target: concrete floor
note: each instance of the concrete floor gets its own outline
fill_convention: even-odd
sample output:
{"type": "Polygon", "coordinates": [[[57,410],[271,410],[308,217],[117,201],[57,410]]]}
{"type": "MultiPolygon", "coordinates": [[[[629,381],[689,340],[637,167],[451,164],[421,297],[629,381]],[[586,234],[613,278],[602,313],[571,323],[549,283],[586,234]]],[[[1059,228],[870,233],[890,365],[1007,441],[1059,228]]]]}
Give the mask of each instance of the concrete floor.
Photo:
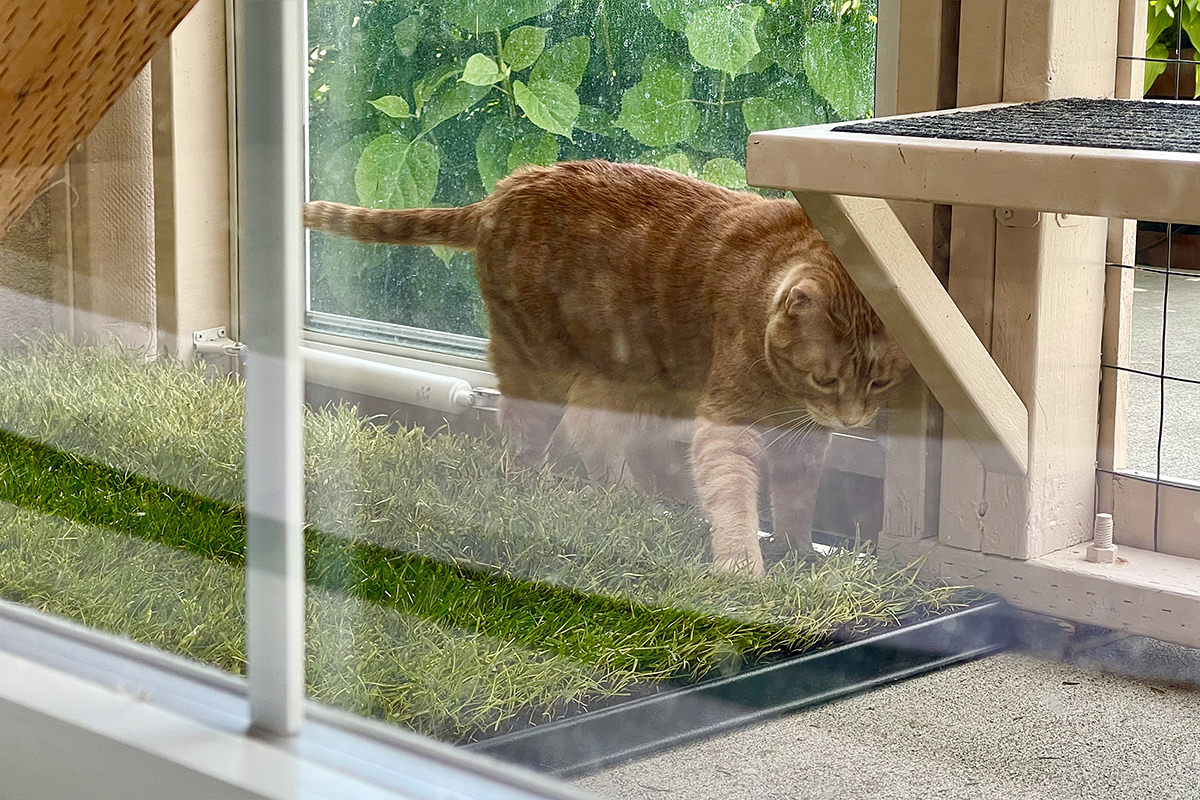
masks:
{"type": "Polygon", "coordinates": [[[1197,800],[1200,796],[1200,652],[1133,636],[1090,647],[1052,636],[1036,645],[951,668],[792,715],[581,779],[577,785],[605,797],[654,800],[826,798],[837,800],[857,798],[996,798],[1197,800]]]}

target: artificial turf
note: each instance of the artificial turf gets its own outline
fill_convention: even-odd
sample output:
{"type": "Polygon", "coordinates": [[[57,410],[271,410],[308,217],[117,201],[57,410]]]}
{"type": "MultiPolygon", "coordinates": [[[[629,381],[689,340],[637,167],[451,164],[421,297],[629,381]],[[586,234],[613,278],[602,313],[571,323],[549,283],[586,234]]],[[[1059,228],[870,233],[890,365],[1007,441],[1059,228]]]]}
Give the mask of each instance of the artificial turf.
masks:
{"type": "MultiPolygon", "coordinates": [[[[350,407],[313,410],[306,415],[307,488],[308,678],[311,694],[325,701],[455,741],[469,740],[522,722],[550,719],[650,681],[736,668],[738,663],[819,646],[837,633],[850,634],[957,607],[967,600],[963,592],[918,582],[914,566],[885,564],[864,549],[840,552],[814,563],[787,557],[761,580],[713,574],[707,567],[706,526],[694,510],[551,471],[513,471],[496,443],[445,433],[433,435],[365,421],[350,407]]],[[[0,594],[235,671],[243,669],[242,559],[245,520],[241,509],[242,395],[237,382],[206,377],[202,369],[101,347],[78,347],[46,338],[0,358],[0,594]]]]}

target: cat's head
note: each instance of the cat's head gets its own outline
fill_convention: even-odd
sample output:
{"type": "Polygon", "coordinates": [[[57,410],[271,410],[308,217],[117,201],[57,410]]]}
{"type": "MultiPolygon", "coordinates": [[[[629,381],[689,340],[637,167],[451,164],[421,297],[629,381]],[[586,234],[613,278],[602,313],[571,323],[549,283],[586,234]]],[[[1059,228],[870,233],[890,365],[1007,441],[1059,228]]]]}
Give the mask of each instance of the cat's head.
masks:
{"type": "Polygon", "coordinates": [[[840,429],[869,425],[875,418],[880,405],[910,370],[910,362],[845,274],[808,276],[802,269],[793,271],[774,294],[765,337],[765,362],[774,378],[788,394],[802,400],[804,409],[815,422],[827,428],[840,429]]]}

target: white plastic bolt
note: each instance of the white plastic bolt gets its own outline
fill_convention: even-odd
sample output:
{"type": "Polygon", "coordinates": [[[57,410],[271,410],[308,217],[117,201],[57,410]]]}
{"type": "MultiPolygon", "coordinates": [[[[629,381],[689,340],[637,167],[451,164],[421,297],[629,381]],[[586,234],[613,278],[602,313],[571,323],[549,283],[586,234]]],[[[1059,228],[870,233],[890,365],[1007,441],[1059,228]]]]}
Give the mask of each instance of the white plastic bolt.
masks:
{"type": "Polygon", "coordinates": [[[1116,559],[1117,548],[1113,543],[1113,516],[1108,513],[1098,513],[1095,517],[1093,542],[1088,546],[1086,557],[1088,561],[1098,563],[1114,563],[1116,559]]]}

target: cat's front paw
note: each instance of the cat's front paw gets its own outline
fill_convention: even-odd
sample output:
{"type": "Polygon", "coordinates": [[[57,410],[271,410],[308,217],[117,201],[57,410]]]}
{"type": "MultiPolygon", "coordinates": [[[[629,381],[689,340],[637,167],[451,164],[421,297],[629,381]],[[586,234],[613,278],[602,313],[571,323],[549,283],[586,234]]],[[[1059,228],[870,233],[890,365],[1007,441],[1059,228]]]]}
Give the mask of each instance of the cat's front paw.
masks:
{"type": "Polygon", "coordinates": [[[731,555],[715,559],[713,566],[714,571],[726,574],[735,574],[758,578],[765,574],[762,553],[756,548],[753,552],[748,552],[738,555],[731,555]]]}

